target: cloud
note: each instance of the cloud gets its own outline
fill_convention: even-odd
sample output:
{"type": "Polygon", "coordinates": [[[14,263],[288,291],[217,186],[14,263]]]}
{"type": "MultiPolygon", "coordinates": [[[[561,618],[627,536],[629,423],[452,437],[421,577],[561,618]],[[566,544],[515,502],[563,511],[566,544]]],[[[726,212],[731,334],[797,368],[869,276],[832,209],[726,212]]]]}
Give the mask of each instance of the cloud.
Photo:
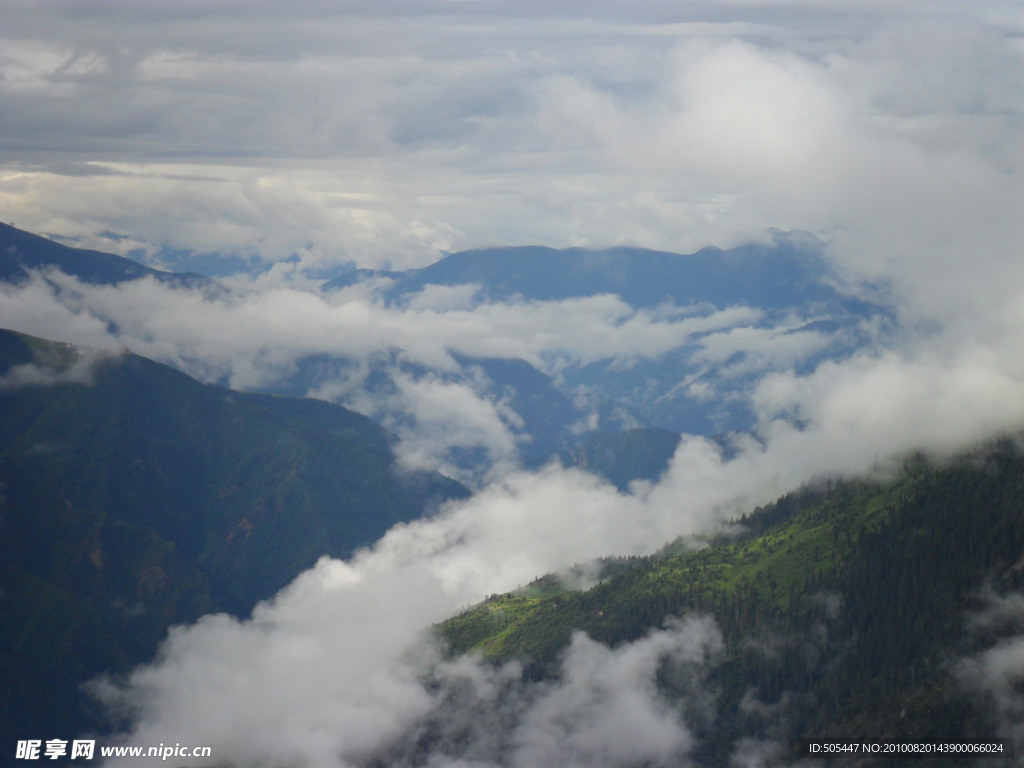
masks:
{"type": "Polygon", "coordinates": [[[72,343],[82,346],[113,351],[118,347],[110,337],[107,322],[88,311],[77,311],[56,300],[52,284],[38,276],[32,278],[17,286],[5,283],[0,286],[0,304],[3,308],[4,325],[8,328],[44,338],[72,343]]]}
{"type": "Polygon", "coordinates": [[[789,370],[816,354],[838,346],[842,334],[832,334],[816,331],[802,330],[805,323],[801,321],[790,321],[771,328],[742,326],[709,334],[701,339],[700,348],[691,358],[696,365],[711,363],[724,364],[724,375],[731,376],[753,373],[762,373],[768,370],[789,370]]]}
{"type": "Polygon", "coordinates": [[[464,472],[458,465],[443,460],[456,449],[467,450],[482,449],[486,455],[483,461],[487,474],[500,475],[518,464],[517,432],[523,428],[522,418],[505,402],[491,393],[492,384],[479,372],[460,381],[446,381],[441,377],[429,374],[417,378],[401,371],[396,371],[390,376],[397,390],[395,397],[374,404],[374,414],[379,416],[383,424],[397,433],[401,437],[395,451],[399,460],[409,467],[436,469],[452,476],[458,476],[464,472]],[[411,416],[413,424],[402,423],[411,416]]]}
{"type": "MultiPolygon", "coordinates": [[[[302,764],[312,766],[347,765],[344,756],[375,748],[384,739],[394,737],[410,718],[421,715],[430,705],[429,697],[417,680],[417,667],[399,661],[429,611],[393,599],[411,586],[408,574],[356,588],[352,586],[365,578],[341,563],[322,562],[278,597],[274,604],[257,608],[252,621],[244,624],[223,615],[206,617],[192,627],[173,632],[161,651],[161,662],[133,673],[130,689],[120,691],[100,683],[96,693],[116,707],[142,716],[135,733],[169,744],[188,739],[212,747],[214,756],[245,765],[302,764]],[[347,637],[344,647],[336,645],[335,637],[347,637]]],[[[429,588],[416,590],[418,599],[436,599],[429,588]]]]}
{"type": "MultiPolygon", "coordinates": [[[[719,446],[702,438],[684,438],[663,481],[622,494],[588,474],[551,467],[535,473],[515,472],[493,481],[470,499],[450,506],[437,517],[397,526],[373,547],[347,562],[323,560],[245,622],[214,616],[173,632],[155,664],[138,669],[126,686],[100,689],[107,702],[128,707],[138,720],[124,739],[135,744],[190,740],[215,746],[215,754],[242,764],[356,765],[395,746],[440,706],[424,676],[466,677],[484,701],[473,706],[509,726],[480,737],[479,752],[436,757],[435,765],[489,765],[493,748],[533,761],[613,759],[620,742],[597,754],[610,732],[600,724],[618,719],[613,689],[634,703],[635,728],[652,737],[637,748],[652,760],[668,748],[685,750],[691,739],[685,722],[648,687],[648,665],[660,652],[685,659],[695,646],[660,633],[644,644],[609,651],[579,637],[562,667],[561,682],[526,693],[527,706],[506,713],[501,695],[485,693],[511,684],[515,670],[492,672],[462,661],[461,672],[439,670],[437,651],[422,640],[422,629],[491,593],[507,590],[560,567],[603,555],[644,553],[679,535],[698,532],[771,499],[809,477],[865,470],[889,452],[921,444],[950,448],[1013,422],[1023,423],[1022,414],[1006,411],[1008,395],[1020,393],[1020,384],[992,366],[984,377],[975,359],[913,360],[890,354],[821,367],[809,377],[778,376],[763,407],[760,439],[739,440],[734,457],[726,461],[719,446]],[[770,417],[775,408],[790,406],[802,386],[802,427],[770,417]]],[[[1016,668],[1017,647],[1008,644],[974,660],[980,676],[995,686],[1016,668]]],[[[737,744],[736,761],[750,764],[771,755],[772,743],[737,744]]]]}
{"type": "MultiPolygon", "coordinates": [[[[757,322],[761,311],[745,307],[725,308],[694,317],[690,309],[635,310],[616,296],[600,295],[556,301],[508,301],[481,303],[473,307],[437,308],[419,294],[405,307],[387,307],[373,297],[371,284],[361,284],[327,296],[288,285],[248,283],[250,290],[218,296],[170,287],[154,280],[141,280],[114,286],[87,286],[68,276],[49,275],[56,288],[40,278],[25,288],[4,287],[6,309],[24,325],[55,326],[54,317],[74,328],[73,318],[106,318],[117,330],[110,335],[138,352],[188,367],[188,357],[225,365],[249,365],[261,355],[286,355],[293,360],[306,354],[333,353],[358,360],[381,350],[398,349],[411,361],[447,371],[456,369],[451,353],[472,357],[519,358],[551,373],[564,364],[582,365],[600,360],[658,357],[711,331],[757,322]]],[[[72,341],[96,341],[92,326],[83,329],[85,338],[71,337],[72,341]]],[[[238,374],[233,382],[241,386],[255,385],[238,374]]],[[[435,286],[426,293],[436,295],[435,286]]]]}
{"type": "Polygon", "coordinates": [[[1024,735],[1024,697],[1021,693],[1021,684],[1024,679],[1024,595],[1015,592],[1002,596],[988,589],[981,596],[983,608],[967,617],[967,635],[978,644],[980,640],[985,647],[975,654],[958,659],[952,666],[953,672],[964,690],[980,698],[993,708],[999,735],[1017,739],[1024,735]]]}
{"type": "Polygon", "coordinates": [[[124,231],[156,252],[162,245],[204,253],[237,251],[271,263],[312,245],[331,264],[421,266],[445,251],[489,243],[638,244],[678,251],[742,242],[773,225],[833,233],[844,266],[861,276],[897,275],[914,300],[938,310],[962,292],[963,263],[943,255],[975,245],[993,257],[1020,235],[1011,212],[1019,195],[1020,56],[1011,6],[944,3],[942,14],[913,6],[716,3],[676,8],[638,2],[627,14],[615,3],[547,9],[532,5],[395,3],[379,8],[303,3],[286,16],[269,7],[220,4],[173,13],[101,5],[87,15],[60,4],[44,14],[17,4],[9,11],[1,70],[8,169],[0,189],[5,214],[29,229],[90,237],[103,230],[124,231]],[[38,170],[60,161],[116,168],[121,175],[86,179],[38,170]]]}
{"type": "Polygon", "coordinates": [[[673,623],[669,628],[614,650],[593,641],[579,633],[574,636],[562,663],[561,680],[534,704],[513,736],[518,748],[511,764],[521,766],[559,766],[575,764],[614,766],[632,763],[677,761],[692,748],[694,739],[681,720],[680,710],[659,694],[656,682],[660,664],[666,661],[675,668],[713,663],[725,648],[721,634],[713,622],[703,618],[673,623]]]}
{"type": "MultiPolygon", "coordinates": [[[[666,628],[612,650],[578,633],[565,653],[556,680],[545,683],[525,683],[517,663],[494,669],[467,657],[443,662],[433,642],[420,635],[424,620],[446,608],[436,570],[391,540],[358,557],[351,565],[324,560],[270,603],[259,606],[248,623],[223,616],[206,617],[192,627],[173,630],[156,663],[135,670],[127,687],[103,680],[91,684],[92,692],[110,708],[138,719],[129,740],[171,743],[184,737],[211,747],[215,757],[231,764],[326,766],[362,765],[375,756],[393,765],[423,764],[421,733],[431,733],[431,765],[477,765],[554,766],[580,761],[595,765],[618,765],[627,759],[667,760],[686,753],[694,742],[684,719],[688,708],[707,706],[701,683],[722,654],[723,639],[715,623],[704,616],[670,621],[666,628]],[[666,698],[656,681],[669,672],[688,699],[666,698]]],[[[458,541],[435,541],[435,554],[462,547],[458,541]]]]}
{"type": "MultiPolygon", "coordinates": [[[[663,481],[622,494],[589,475],[552,466],[538,473],[514,472],[490,483],[472,498],[450,506],[437,517],[397,526],[372,548],[345,562],[324,560],[243,623],[227,617],[207,617],[192,627],[175,629],[154,664],[138,669],[126,685],[98,689],[108,703],[127,708],[137,719],[124,739],[132,744],[189,740],[213,746],[215,756],[242,764],[359,765],[373,755],[389,755],[409,732],[437,712],[436,690],[422,682],[433,670],[452,686],[453,669],[438,671],[438,652],[421,638],[423,629],[491,593],[507,590],[560,567],[603,555],[644,553],[679,535],[707,530],[717,522],[775,498],[810,476],[865,470],[888,452],[917,444],[951,446],[1007,423],[1006,395],[1021,388],[992,370],[991,388],[972,386],[979,369],[971,361],[950,370],[892,356],[862,359],[783,384],[808,387],[803,428],[767,417],[772,408],[791,403],[787,386],[766,402],[760,440],[738,441],[736,456],[727,461],[718,446],[701,438],[684,438],[663,481]]],[[[484,701],[473,705],[507,726],[480,735],[479,752],[435,756],[434,765],[492,765],[489,750],[502,748],[525,764],[572,759],[601,762],[633,746],[650,759],[691,744],[687,723],[649,687],[649,666],[661,652],[685,660],[696,646],[670,634],[612,651],[579,637],[562,668],[561,682],[525,693],[529,705],[506,713],[499,693],[488,699],[485,691],[510,685],[515,672],[478,670],[466,661],[460,669],[484,701]],[[630,701],[634,728],[651,737],[639,745],[627,740],[608,743],[610,722],[621,724],[616,702],[630,701]]],[[[1016,646],[1008,646],[974,661],[994,686],[1015,668],[1016,646]]],[[[771,743],[737,744],[737,762],[758,762],[771,752],[771,743]]]]}
{"type": "Polygon", "coordinates": [[[810,375],[798,376],[790,372],[769,374],[761,381],[754,398],[766,435],[787,442],[811,442],[806,436],[784,435],[780,415],[807,421],[817,438],[827,441],[830,450],[861,466],[870,451],[883,456],[918,444],[937,451],[950,451],[1003,431],[1011,431],[1024,422],[1024,407],[1020,407],[1021,374],[1016,365],[993,355],[992,350],[980,345],[951,354],[925,349],[910,355],[891,351],[861,353],[842,363],[824,362],[810,375]]]}
{"type": "Polygon", "coordinates": [[[702,687],[708,674],[722,657],[723,641],[717,625],[706,617],[691,617],[669,620],[666,627],[612,650],[577,632],[563,653],[550,680],[538,683],[525,682],[517,661],[498,667],[481,664],[479,658],[463,657],[435,665],[426,681],[434,700],[430,713],[410,726],[407,733],[384,750],[381,758],[390,765],[497,766],[621,765],[649,761],[670,765],[684,759],[695,743],[686,718],[709,705],[702,687]],[[674,692],[670,697],[664,689],[664,680],[672,677],[674,692]]]}
{"type": "Polygon", "coordinates": [[[14,366],[0,376],[0,392],[16,390],[28,386],[51,386],[60,384],[75,383],[89,385],[93,384],[93,366],[97,359],[93,356],[88,356],[69,365],[57,367],[30,363],[14,366]]]}
{"type": "Polygon", "coordinates": [[[251,764],[298,761],[307,765],[342,765],[398,736],[402,729],[428,712],[432,701],[418,679],[438,657],[420,639],[424,628],[477,597],[479,589],[494,590],[511,580],[522,583],[545,571],[548,563],[576,553],[592,557],[606,545],[607,530],[592,530],[584,542],[564,540],[562,524],[570,523],[581,532],[603,518],[637,544],[635,509],[612,489],[583,474],[550,470],[540,475],[516,475],[434,519],[395,527],[371,550],[361,552],[349,563],[324,559],[274,599],[257,607],[251,620],[243,622],[224,616],[206,617],[192,627],[173,630],[154,665],[136,670],[126,688],[99,683],[98,694],[112,705],[139,718],[131,739],[188,740],[213,746],[215,756],[251,764]]]}
{"type": "MultiPolygon", "coordinates": [[[[478,451],[493,475],[515,465],[530,436],[510,397],[470,361],[488,358],[518,358],[551,375],[603,361],[624,370],[637,360],[654,360],[694,344],[712,358],[724,333],[761,325],[765,315],[755,307],[667,306],[636,310],[614,295],[599,295],[555,301],[478,301],[473,287],[448,289],[430,285],[401,305],[388,305],[377,298],[373,280],[325,296],[311,282],[281,266],[280,273],[230,281],[231,289],[215,292],[174,287],[149,278],[113,286],[88,285],[56,272],[36,276],[19,286],[0,286],[0,311],[12,329],[111,351],[123,347],[186,371],[199,378],[245,389],[294,386],[312,359],[322,361],[301,393],[336,401],[378,419],[401,438],[397,454],[410,467],[433,466],[460,477],[466,465],[457,458],[459,451],[478,451]]],[[[749,369],[790,362],[815,350],[815,345],[787,345],[781,357],[762,342],[763,334],[756,330],[746,346],[749,369]]]]}

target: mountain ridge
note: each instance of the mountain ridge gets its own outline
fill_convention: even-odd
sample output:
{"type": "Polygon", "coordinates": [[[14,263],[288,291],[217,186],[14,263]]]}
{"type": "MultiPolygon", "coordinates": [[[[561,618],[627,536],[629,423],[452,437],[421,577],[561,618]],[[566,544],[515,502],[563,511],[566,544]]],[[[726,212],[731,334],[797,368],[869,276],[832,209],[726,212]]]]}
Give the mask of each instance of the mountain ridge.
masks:
{"type": "Polygon", "coordinates": [[[0,700],[20,702],[18,710],[0,710],[0,733],[5,741],[29,730],[96,727],[76,686],[97,673],[123,671],[151,657],[171,624],[189,623],[214,610],[246,615],[256,602],[270,597],[323,555],[343,557],[376,540],[395,523],[431,514],[444,500],[468,496],[466,488],[433,472],[407,472],[396,465],[389,434],[369,419],[331,403],[233,391],[200,383],[177,370],[132,354],[95,353],[9,331],[0,332],[0,476],[0,585],[0,700]],[[86,361],[88,375],[61,377],[86,361]],[[27,675],[46,668],[45,685],[27,675]],[[35,376],[14,376],[35,365],[35,376]]]}
{"type": "Polygon", "coordinates": [[[478,248],[452,253],[428,266],[409,270],[355,270],[321,284],[321,290],[329,292],[374,278],[386,278],[394,283],[381,292],[392,299],[417,292],[429,284],[446,286],[480,284],[488,300],[505,300],[519,296],[529,300],[546,301],[608,293],[615,294],[634,307],[650,307],[669,301],[681,306],[694,302],[709,302],[721,307],[739,303],[775,309],[813,297],[820,301],[824,295],[836,308],[844,303],[861,308],[863,302],[842,296],[823,280],[833,278],[822,256],[824,244],[810,233],[773,231],[769,243],[744,245],[727,251],[711,245],[688,255],[621,245],[603,249],[569,248],[562,249],[536,245],[478,248]],[[812,286],[825,293],[811,293],[812,286]],[[780,297],[781,288],[788,292],[780,297]]]}
{"type": "Polygon", "coordinates": [[[166,272],[154,269],[134,260],[104,252],[71,247],[48,238],[18,229],[8,224],[0,223],[0,281],[19,282],[27,279],[31,270],[55,268],[86,283],[108,285],[149,277],[173,286],[188,287],[211,287],[215,284],[210,278],[196,273],[166,272]]]}
{"type": "MultiPolygon", "coordinates": [[[[496,417],[508,438],[500,449],[530,467],[579,449],[591,434],[637,427],[658,427],[707,437],[752,429],[758,418],[752,403],[754,389],[764,373],[793,369],[803,373],[825,360],[841,360],[869,346],[895,322],[890,309],[844,289],[825,256],[826,245],[809,233],[775,231],[766,241],[726,250],[709,247],[688,255],[621,246],[603,251],[526,246],[460,251],[418,270],[392,271],[360,301],[419,311],[421,300],[439,314],[451,309],[471,313],[486,303],[554,302],[542,312],[546,335],[559,336],[558,314],[579,309],[556,306],[562,300],[613,294],[622,302],[620,319],[605,311],[601,322],[656,327],[661,339],[656,350],[619,350],[578,360],[565,352],[536,353],[528,360],[463,350],[455,342],[448,351],[458,366],[436,371],[397,350],[381,350],[364,360],[353,360],[323,349],[299,357],[263,382],[266,390],[289,395],[362,389],[361,408],[415,435],[422,426],[412,413],[392,414],[374,410],[378,402],[394,403],[401,388],[396,379],[417,382],[435,378],[450,386],[465,386],[490,403],[513,404],[512,414],[502,404],[496,417]],[[427,286],[478,286],[455,294],[422,292],[427,286]]],[[[444,446],[435,460],[468,478],[479,476],[492,448],[485,441],[466,450],[444,446]]],[[[89,255],[32,235],[25,240],[46,250],[49,265],[87,275],[88,265],[69,263],[89,255]]],[[[366,278],[369,273],[356,270],[320,286],[324,293],[366,278]]],[[[187,278],[161,272],[154,279],[188,287],[187,278]]],[[[101,278],[112,282],[132,278],[124,271],[101,278]]],[[[211,280],[208,293],[229,292],[211,280]]]]}

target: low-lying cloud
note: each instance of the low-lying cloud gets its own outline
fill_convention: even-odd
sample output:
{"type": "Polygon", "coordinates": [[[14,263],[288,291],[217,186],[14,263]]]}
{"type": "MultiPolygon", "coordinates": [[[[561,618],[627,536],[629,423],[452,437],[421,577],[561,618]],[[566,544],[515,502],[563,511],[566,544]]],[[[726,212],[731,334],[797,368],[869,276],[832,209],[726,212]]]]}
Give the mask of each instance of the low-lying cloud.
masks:
{"type": "MultiPolygon", "coordinates": [[[[431,713],[409,729],[410,733],[385,750],[385,759],[393,766],[432,765],[546,767],[570,765],[615,766],[650,763],[669,766],[683,762],[695,743],[687,718],[696,710],[713,710],[714,702],[707,699],[703,686],[708,672],[720,660],[724,646],[719,628],[708,617],[689,617],[684,620],[671,619],[665,628],[613,650],[577,632],[562,655],[557,676],[545,683],[524,683],[518,663],[499,668],[481,665],[477,659],[463,658],[434,666],[429,684],[439,687],[431,713]],[[672,677],[677,692],[670,700],[661,689],[657,678],[672,677]],[[430,742],[429,758],[425,759],[417,740],[426,737],[430,742]]],[[[711,711],[698,714],[714,717],[711,711]]]]}
{"type": "Polygon", "coordinates": [[[0,392],[16,390],[28,386],[48,386],[71,383],[91,385],[94,381],[92,368],[97,358],[93,356],[83,356],[83,358],[69,365],[61,366],[52,366],[29,363],[13,366],[0,377],[0,392]]]}
{"type": "Polygon", "coordinates": [[[976,644],[983,643],[984,647],[976,653],[956,660],[952,668],[963,689],[983,702],[991,711],[1000,736],[1019,740],[1024,734],[1024,696],[1021,692],[1021,685],[1024,680],[1024,595],[1019,593],[997,594],[990,588],[981,595],[983,608],[967,617],[967,634],[976,644]]]}
{"type": "Polygon", "coordinates": [[[775,325],[758,307],[663,306],[635,309],[613,294],[544,301],[513,299],[498,302],[472,301],[473,292],[427,287],[401,304],[387,304],[377,297],[374,283],[363,283],[326,295],[304,283],[260,285],[260,281],[235,281],[231,290],[213,291],[175,287],[150,278],[108,286],[85,284],[58,272],[48,272],[19,285],[0,286],[0,313],[12,329],[110,351],[123,348],[174,366],[202,379],[244,389],[305,387],[297,392],[335,401],[378,419],[401,438],[398,454],[411,467],[436,467],[456,476],[462,471],[452,456],[460,450],[480,451],[492,475],[516,466],[521,451],[532,439],[508,398],[471,360],[492,358],[519,359],[552,376],[599,362],[624,369],[641,360],[653,361],[684,348],[695,348],[695,362],[706,367],[743,354],[744,362],[731,364],[746,374],[786,369],[825,348],[838,333],[795,332],[800,319],[787,317],[775,325]],[[301,369],[312,359],[327,360],[310,379],[302,380],[301,369]],[[386,378],[387,386],[374,388],[370,382],[386,378]]]}
{"type": "MultiPolygon", "coordinates": [[[[242,765],[356,766],[390,749],[398,765],[403,739],[425,721],[441,716],[441,728],[454,736],[459,724],[446,718],[444,701],[459,686],[470,686],[475,705],[461,710],[463,719],[472,710],[481,766],[501,756],[513,765],[555,765],[568,758],[613,766],[630,754],[662,759],[688,749],[692,742],[680,711],[661,696],[654,681],[665,660],[699,677],[722,649],[721,635],[711,620],[691,617],[614,652],[579,635],[562,661],[562,682],[524,688],[516,667],[494,670],[467,659],[441,663],[440,648],[423,633],[428,626],[498,585],[530,580],[550,563],[574,556],[592,557],[616,532],[632,550],[643,547],[653,512],[584,474],[551,470],[539,475],[519,475],[434,519],[396,527],[372,548],[347,563],[325,559],[244,621],[221,615],[205,617],[192,627],[173,629],[155,664],[136,670],[127,685],[96,683],[93,691],[114,710],[136,718],[130,739],[169,743],[185,738],[212,746],[215,756],[242,765]],[[593,529],[597,529],[565,541],[565,531],[593,529]],[[501,728],[485,734],[486,716],[501,728]]],[[[473,760],[461,763],[438,754],[432,764],[478,764],[473,760]]]]}

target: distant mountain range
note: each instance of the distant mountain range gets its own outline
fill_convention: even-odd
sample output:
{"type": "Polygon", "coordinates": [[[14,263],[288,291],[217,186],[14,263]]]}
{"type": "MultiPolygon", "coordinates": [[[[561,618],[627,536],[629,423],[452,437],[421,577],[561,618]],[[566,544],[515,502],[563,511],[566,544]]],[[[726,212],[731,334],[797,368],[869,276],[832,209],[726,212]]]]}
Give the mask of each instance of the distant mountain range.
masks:
{"type": "MultiPolygon", "coordinates": [[[[757,421],[750,402],[753,389],[764,374],[774,370],[808,371],[825,360],[843,359],[870,344],[894,321],[885,304],[839,290],[841,282],[823,257],[823,244],[807,232],[773,232],[769,241],[725,251],[712,247],[687,255],[622,247],[598,251],[581,249],[556,250],[537,246],[481,249],[454,253],[423,269],[386,272],[357,269],[324,283],[320,289],[328,294],[359,283],[371,287],[376,299],[399,308],[415,300],[428,286],[465,287],[474,307],[486,302],[554,302],[607,294],[617,295],[635,311],[706,318],[731,308],[743,308],[736,316],[680,338],[677,346],[655,356],[641,355],[624,363],[614,356],[580,365],[560,361],[547,372],[522,359],[491,359],[457,355],[458,371],[429,371],[393,353],[374,356],[360,386],[375,400],[390,400],[396,372],[413,379],[429,375],[449,381],[472,381],[475,391],[486,385],[489,398],[509,404],[517,417],[504,425],[516,435],[523,463],[534,467],[557,455],[578,456],[588,438],[635,428],[655,428],[711,436],[751,429],[757,421]]],[[[122,257],[75,249],[0,224],[0,280],[22,280],[28,269],[55,268],[91,283],[119,283],[148,275],[167,284],[223,292],[217,282],[194,274],[159,272],[122,257]]],[[[330,355],[310,355],[266,390],[299,397],[344,374],[349,361],[330,355]]],[[[471,473],[483,467],[486,456],[475,450],[453,451],[448,460],[471,473]]]]}
{"type": "Polygon", "coordinates": [[[221,609],[245,616],[257,601],[270,597],[323,555],[345,557],[378,539],[391,525],[432,513],[443,500],[468,496],[466,488],[435,473],[398,470],[390,446],[391,436],[367,418],[327,402],[239,392],[200,383],[171,368],[131,354],[106,354],[0,329],[0,631],[0,730],[4,743],[16,734],[69,732],[93,725],[76,686],[97,673],[123,671],[151,657],[169,627],[221,609]]]}
{"type": "MultiPolygon", "coordinates": [[[[708,436],[752,427],[754,418],[749,406],[749,389],[765,372],[793,367],[807,371],[826,359],[840,359],[860,349],[893,320],[891,311],[869,291],[860,296],[838,289],[842,283],[823,256],[824,244],[810,233],[773,231],[768,242],[723,250],[711,247],[686,255],[623,246],[604,250],[558,249],[535,246],[480,249],[454,253],[427,267],[404,271],[355,270],[324,283],[321,290],[332,292],[360,283],[378,286],[374,295],[398,307],[412,300],[428,286],[478,286],[474,301],[558,301],[604,294],[615,294],[637,311],[684,307],[697,318],[736,306],[754,309],[758,317],[701,333],[653,359],[641,356],[625,365],[614,359],[560,368],[558,386],[564,393],[589,396],[605,418],[597,420],[601,431],[616,432],[631,426],[649,426],[708,436]],[[764,351],[773,345],[785,350],[777,361],[764,351]],[[744,334],[756,340],[743,344],[744,334]]],[[[567,420],[555,430],[527,419],[525,430],[546,449],[567,450],[579,442],[570,437],[567,420]]],[[[492,376],[497,390],[507,384],[501,376],[492,376]]],[[[575,414],[577,423],[587,415],[585,407],[575,414]]]]}
{"type": "Polygon", "coordinates": [[[574,248],[560,250],[541,246],[499,247],[455,252],[428,266],[400,272],[357,269],[324,283],[321,289],[328,292],[368,280],[386,278],[390,284],[379,292],[391,301],[398,301],[432,285],[450,286],[479,284],[484,298],[495,301],[519,297],[527,300],[546,301],[614,293],[635,308],[652,307],[669,301],[678,306],[709,304],[719,307],[741,304],[772,310],[815,304],[831,312],[861,312],[869,309],[865,303],[840,294],[828,281],[829,269],[822,255],[822,242],[804,232],[773,232],[771,242],[725,250],[709,247],[688,255],[630,247],[618,247],[601,250],[574,248]]]}

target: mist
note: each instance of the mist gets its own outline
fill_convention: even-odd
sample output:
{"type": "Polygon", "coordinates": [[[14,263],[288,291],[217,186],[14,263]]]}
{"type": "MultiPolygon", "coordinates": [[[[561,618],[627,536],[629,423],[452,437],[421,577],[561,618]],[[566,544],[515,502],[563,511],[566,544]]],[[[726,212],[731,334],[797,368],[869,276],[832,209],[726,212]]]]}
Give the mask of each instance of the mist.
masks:
{"type": "Polygon", "coordinates": [[[769,343],[771,334],[789,334],[787,319],[775,328],[764,321],[764,312],[754,307],[672,306],[634,309],[614,294],[553,301],[513,300],[444,306],[431,286],[399,306],[387,305],[364,283],[326,295],[313,288],[288,285],[257,287],[248,281],[219,293],[170,286],[149,278],[113,286],[93,286],[53,271],[16,286],[0,286],[0,311],[11,329],[103,350],[127,349],[186,371],[199,379],[247,390],[289,387],[304,361],[319,355],[332,361],[301,394],[334,401],[379,420],[401,438],[397,451],[405,466],[438,469],[470,482],[476,478],[449,458],[454,450],[475,448],[486,453],[485,476],[496,476],[518,465],[520,449],[531,439],[507,398],[472,360],[490,358],[519,359],[556,378],[564,371],[599,361],[625,367],[696,343],[710,360],[748,349],[768,371],[806,357],[827,344],[829,334],[792,334],[779,352],[769,343]],[[386,376],[391,386],[376,391],[366,384],[374,376],[386,376]],[[743,338],[721,339],[732,330],[750,330],[743,338]]]}

